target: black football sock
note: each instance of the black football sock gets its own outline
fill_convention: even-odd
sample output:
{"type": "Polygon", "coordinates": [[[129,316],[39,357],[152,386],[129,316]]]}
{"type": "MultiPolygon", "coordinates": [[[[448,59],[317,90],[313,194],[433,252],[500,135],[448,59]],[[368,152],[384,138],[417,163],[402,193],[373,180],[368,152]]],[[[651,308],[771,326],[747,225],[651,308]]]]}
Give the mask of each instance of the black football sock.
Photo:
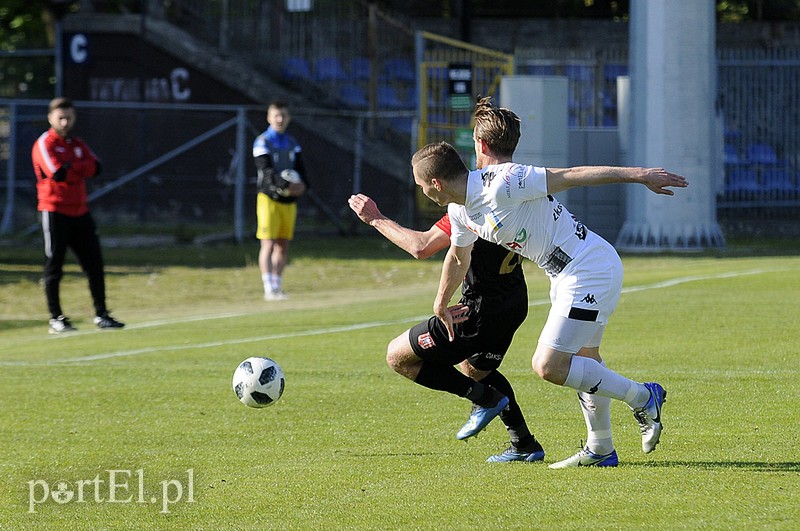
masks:
{"type": "Polygon", "coordinates": [[[492,387],[507,396],[509,400],[509,405],[501,411],[499,416],[508,430],[517,429],[522,436],[529,434],[523,414],[515,398],[515,394],[511,385],[502,373],[496,370],[494,370],[485,377],[479,382],[492,387]]]}
{"type": "Polygon", "coordinates": [[[444,391],[461,397],[465,397],[476,382],[470,378],[464,375],[453,366],[432,364],[433,363],[423,363],[417,376],[414,381],[418,384],[430,389],[444,391]]]}
{"type": "Polygon", "coordinates": [[[475,382],[474,379],[472,387],[464,397],[481,407],[494,407],[504,395],[500,392],[492,387],[481,382],[475,382]]]}

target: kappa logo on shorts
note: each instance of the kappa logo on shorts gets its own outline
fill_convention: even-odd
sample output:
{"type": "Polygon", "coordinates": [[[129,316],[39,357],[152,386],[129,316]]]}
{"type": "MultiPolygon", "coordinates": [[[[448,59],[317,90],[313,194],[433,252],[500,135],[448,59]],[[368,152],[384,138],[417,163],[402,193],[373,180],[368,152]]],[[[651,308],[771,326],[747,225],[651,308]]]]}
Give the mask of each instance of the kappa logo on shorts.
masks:
{"type": "Polygon", "coordinates": [[[431,333],[426,333],[418,337],[418,343],[421,348],[426,349],[436,346],[434,341],[430,334],[431,333]]]}

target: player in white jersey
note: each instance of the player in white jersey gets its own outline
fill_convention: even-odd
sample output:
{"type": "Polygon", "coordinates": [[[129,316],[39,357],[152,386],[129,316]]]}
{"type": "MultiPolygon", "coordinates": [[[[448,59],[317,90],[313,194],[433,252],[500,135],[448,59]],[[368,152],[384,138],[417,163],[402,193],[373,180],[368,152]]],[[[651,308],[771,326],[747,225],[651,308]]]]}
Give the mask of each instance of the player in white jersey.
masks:
{"type": "Polygon", "coordinates": [[[648,453],[655,449],[661,433],[661,409],[666,393],[660,384],[634,382],[606,368],[599,354],[599,346],[605,326],[619,299],[622,283],[622,263],[613,247],[578,221],[551,195],[576,186],[622,183],[642,183],[656,193],[672,195],[668,187],[687,187],[685,178],[660,169],[610,167],[542,168],[511,163],[493,164],[505,158],[503,135],[507,133],[501,124],[497,131],[484,132],[480,112],[497,115],[488,119],[502,121],[517,120],[510,136],[519,135],[518,118],[510,111],[481,103],[476,111],[475,146],[479,170],[470,173],[453,147],[446,143],[428,144],[411,158],[415,181],[427,196],[442,206],[447,205],[452,224],[451,246],[446,256],[434,311],[452,334],[453,324],[446,308],[469,266],[471,246],[479,237],[502,245],[532,260],[550,276],[552,307],[532,360],[533,370],[547,381],[578,390],[589,433],[586,447],[569,459],[550,465],[554,468],[578,466],[615,466],[619,461],[611,438],[610,399],[624,400],[632,409],[641,429],[643,452],[648,453]]]}

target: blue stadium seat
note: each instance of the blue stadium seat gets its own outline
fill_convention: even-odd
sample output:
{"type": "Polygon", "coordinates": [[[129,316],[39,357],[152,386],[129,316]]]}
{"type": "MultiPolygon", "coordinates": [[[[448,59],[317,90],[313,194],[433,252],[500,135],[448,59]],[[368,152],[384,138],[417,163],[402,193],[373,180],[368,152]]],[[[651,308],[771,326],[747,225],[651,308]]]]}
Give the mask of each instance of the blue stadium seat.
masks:
{"type": "Polygon", "coordinates": [[[563,67],[564,75],[575,81],[582,82],[593,82],[593,67],[586,65],[566,65],[563,67]]]}
{"type": "Polygon", "coordinates": [[[784,167],[773,167],[764,169],[761,176],[764,184],[764,188],[768,191],[788,192],[792,192],[796,189],[786,168],[784,167]]]}
{"type": "Polygon", "coordinates": [[[747,158],[750,162],[762,164],[776,164],[778,161],[774,148],[768,144],[760,143],[755,143],[748,146],[746,153],[747,154],[747,158]]]}
{"type": "Polygon", "coordinates": [[[622,76],[628,75],[628,66],[623,64],[606,64],[603,68],[603,73],[604,77],[607,82],[616,82],[616,78],[622,76]]]}
{"type": "Polygon", "coordinates": [[[304,58],[298,57],[290,57],[286,59],[285,58],[281,71],[283,77],[288,80],[307,80],[311,79],[311,71],[308,63],[304,58]]]}
{"type": "Polygon", "coordinates": [[[391,85],[379,85],[377,96],[378,107],[386,109],[399,109],[404,108],[404,102],[397,94],[395,88],[391,85]]]}
{"type": "Polygon", "coordinates": [[[417,79],[413,63],[407,59],[399,58],[391,59],[385,61],[382,72],[382,76],[383,80],[413,82],[417,79]]]}
{"type": "Polygon", "coordinates": [[[526,65],[525,68],[527,75],[538,75],[547,76],[555,74],[555,69],[553,65],[526,65]]]}
{"type": "Polygon", "coordinates": [[[751,167],[743,165],[733,165],[727,169],[725,192],[760,191],[756,170],[751,167]]]}
{"type": "Polygon", "coordinates": [[[352,108],[363,109],[367,108],[369,105],[367,97],[364,91],[360,86],[352,84],[345,84],[340,87],[339,94],[339,98],[343,103],[352,108]]]}
{"type": "Polygon", "coordinates": [[[734,145],[725,142],[724,149],[724,163],[729,164],[733,164],[740,163],[741,159],[739,155],[738,148],[734,145]]]}
{"type": "Polygon", "coordinates": [[[319,82],[340,81],[344,81],[349,79],[349,76],[337,58],[333,57],[320,57],[315,60],[314,65],[314,79],[319,82]]]}
{"type": "Polygon", "coordinates": [[[404,134],[411,134],[413,122],[412,118],[408,117],[398,117],[390,119],[390,126],[392,129],[404,134]]]}
{"type": "Polygon", "coordinates": [[[351,62],[351,69],[352,79],[357,80],[369,80],[371,76],[371,62],[368,58],[362,57],[354,57],[351,62]]]}

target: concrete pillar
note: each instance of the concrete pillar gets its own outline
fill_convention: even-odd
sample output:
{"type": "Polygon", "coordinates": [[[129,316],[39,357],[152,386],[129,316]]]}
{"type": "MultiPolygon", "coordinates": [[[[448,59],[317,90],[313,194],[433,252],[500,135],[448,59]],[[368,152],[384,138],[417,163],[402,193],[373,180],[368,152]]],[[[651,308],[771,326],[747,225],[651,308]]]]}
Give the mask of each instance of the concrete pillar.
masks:
{"type": "Polygon", "coordinates": [[[724,246],[724,239],[716,219],[715,178],[717,134],[715,103],[717,91],[717,73],[715,39],[715,0],[638,0],[631,3],[631,21],[629,62],[630,80],[630,127],[625,164],[631,166],[662,167],[685,176],[691,185],[678,191],[674,197],[656,195],[641,186],[628,188],[626,220],[617,239],[617,247],[624,250],[698,249],[724,246]]]}

